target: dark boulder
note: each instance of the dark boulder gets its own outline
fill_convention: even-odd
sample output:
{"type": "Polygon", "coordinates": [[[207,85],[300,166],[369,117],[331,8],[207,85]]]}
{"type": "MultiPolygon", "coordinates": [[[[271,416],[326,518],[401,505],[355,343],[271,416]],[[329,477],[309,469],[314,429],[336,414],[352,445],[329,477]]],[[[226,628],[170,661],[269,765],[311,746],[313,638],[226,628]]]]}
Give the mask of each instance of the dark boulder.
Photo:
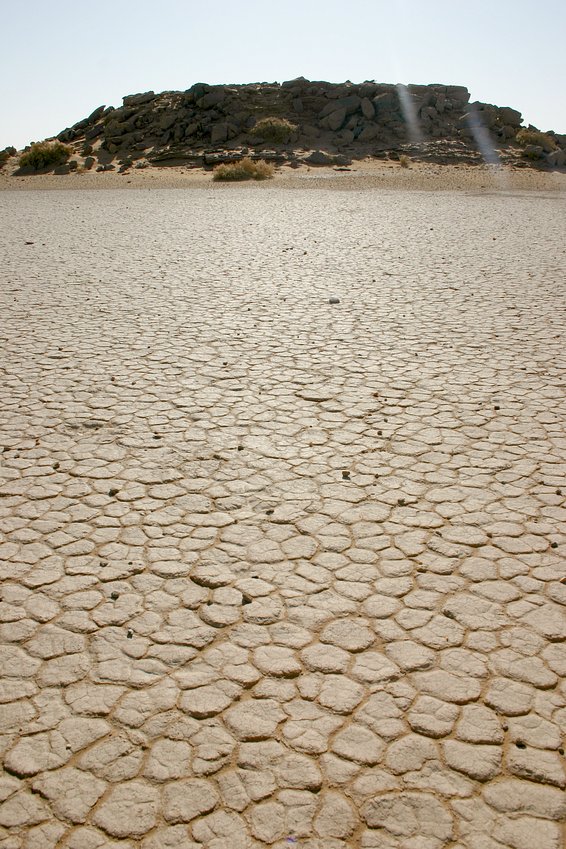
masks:
{"type": "Polygon", "coordinates": [[[318,150],[312,152],[309,156],[305,157],[303,161],[308,164],[316,166],[326,166],[334,164],[334,158],[328,154],[322,151],[318,150]]]}
{"type": "Polygon", "coordinates": [[[204,109],[209,109],[223,102],[226,96],[226,90],[222,87],[217,87],[204,94],[201,98],[197,100],[197,106],[204,109]]]}
{"type": "Polygon", "coordinates": [[[123,97],[123,107],[139,106],[150,102],[154,100],[157,96],[152,90],[147,92],[129,95],[123,97]]]}
{"type": "Polygon", "coordinates": [[[522,122],[522,114],[517,110],[507,107],[498,107],[498,118],[502,124],[517,128],[521,126],[522,122]]]}
{"type": "Polygon", "coordinates": [[[469,102],[470,94],[467,88],[462,86],[446,86],[446,93],[448,99],[454,104],[461,106],[463,106],[469,102]]]}
{"type": "Polygon", "coordinates": [[[87,125],[95,123],[103,114],[105,110],[105,105],[101,105],[91,112],[91,113],[85,120],[87,125]]]}
{"type": "Polygon", "coordinates": [[[393,112],[399,109],[399,100],[397,92],[391,91],[376,95],[373,100],[373,104],[375,112],[378,118],[382,115],[393,112]]]}

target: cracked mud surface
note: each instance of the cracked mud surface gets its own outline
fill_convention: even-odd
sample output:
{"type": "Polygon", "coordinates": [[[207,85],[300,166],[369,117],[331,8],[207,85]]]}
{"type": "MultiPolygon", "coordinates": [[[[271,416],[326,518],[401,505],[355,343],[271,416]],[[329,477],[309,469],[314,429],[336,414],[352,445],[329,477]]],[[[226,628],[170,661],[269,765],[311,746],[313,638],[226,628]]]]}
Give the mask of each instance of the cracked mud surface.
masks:
{"type": "Polygon", "coordinates": [[[234,190],[2,193],[1,333],[0,632],[2,663],[0,829],[1,849],[402,849],[562,849],[566,810],[562,735],[566,724],[565,519],[564,291],[566,218],[564,198],[531,194],[501,196],[239,187],[234,190]]]}

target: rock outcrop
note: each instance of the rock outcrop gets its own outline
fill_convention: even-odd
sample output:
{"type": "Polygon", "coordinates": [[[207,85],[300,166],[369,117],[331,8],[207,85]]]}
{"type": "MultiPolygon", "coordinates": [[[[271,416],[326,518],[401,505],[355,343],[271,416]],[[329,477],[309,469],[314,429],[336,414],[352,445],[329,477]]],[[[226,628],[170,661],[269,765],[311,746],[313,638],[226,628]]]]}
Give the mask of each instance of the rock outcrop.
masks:
{"type": "Polygon", "coordinates": [[[9,160],[13,156],[17,153],[16,148],[9,146],[0,151],[0,168],[4,166],[9,160]]]}
{"type": "Polygon", "coordinates": [[[73,146],[77,154],[83,157],[87,168],[96,162],[101,170],[114,160],[124,170],[133,166],[182,164],[205,168],[249,154],[280,163],[341,164],[368,156],[397,158],[404,152],[414,158],[445,162],[514,161],[518,164],[563,167],[566,137],[550,133],[550,149],[538,160],[522,157],[515,141],[523,120],[519,110],[479,102],[471,103],[467,87],[451,85],[393,85],[367,81],[360,84],[310,81],[302,77],[279,84],[213,85],[198,82],[186,91],[150,92],[127,95],[119,108],[100,106],[84,119],[59,133],[58,139],[73,146]],[[258,122],[266,117],[284,119],[293,126],[286,143],[276,144],[253,131],[258,122]]]}

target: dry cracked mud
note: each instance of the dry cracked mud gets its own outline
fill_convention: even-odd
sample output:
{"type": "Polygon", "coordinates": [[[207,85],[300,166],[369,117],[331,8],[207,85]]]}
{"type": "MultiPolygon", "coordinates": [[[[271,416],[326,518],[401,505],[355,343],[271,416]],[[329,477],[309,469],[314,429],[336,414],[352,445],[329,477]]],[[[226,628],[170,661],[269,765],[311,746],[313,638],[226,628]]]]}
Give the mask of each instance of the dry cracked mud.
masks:
{"type": "Polygon", "coordinates": [[[0,631],[2,659],[0,841],[2,849],[250,849],[562,849],[564,837],[565,620],[566,482],[564,295],[566,223],[564,195],[340,191],[252,186],[149,191],[2,192],[1,335],[0,631]]]}

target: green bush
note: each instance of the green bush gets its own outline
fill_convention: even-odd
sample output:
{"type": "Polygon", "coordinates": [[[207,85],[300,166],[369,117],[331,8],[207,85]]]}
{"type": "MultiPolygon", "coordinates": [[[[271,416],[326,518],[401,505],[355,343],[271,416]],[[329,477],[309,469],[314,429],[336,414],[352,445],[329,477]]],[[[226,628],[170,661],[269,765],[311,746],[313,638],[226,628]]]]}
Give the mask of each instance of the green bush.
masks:
{"type": "Polygon", "coordinates": [[[288,142],[292,134],[296,132],[298,127],[286,119],[274,117],[266,117],[258,121],[250,131],[251,135],[262,138],[273,143],[284,143],[288,142]]]}
{"type": "Polygon", "coordinates": [[[41,142],[32,144],[29,149],[20,156],[19,163],[20,167],[31,167],[36,170],[58,165],[67,161],[72,151],[68,146],[57,141],[55,142],[41,142]]]}
{"type": "Polygon", "coordinates": [[[273,165],[262,160],[253,161],[248,156],[237,162],[226,164],[221,164],[214,169],[213,176],[213,181],[228,181],[263,180],[272,178],[275,170],[273,165]]]}
{"type": "Polygon", "coordinates": [[[556,149],[557,145],[554,139],[549,135],[540,131],[531,129],[523,128],[517,133],[516,138],[517,143],[522,147],[526,147],[532,145],[542,147],[544,151],[548,153],[556,149]]]}

